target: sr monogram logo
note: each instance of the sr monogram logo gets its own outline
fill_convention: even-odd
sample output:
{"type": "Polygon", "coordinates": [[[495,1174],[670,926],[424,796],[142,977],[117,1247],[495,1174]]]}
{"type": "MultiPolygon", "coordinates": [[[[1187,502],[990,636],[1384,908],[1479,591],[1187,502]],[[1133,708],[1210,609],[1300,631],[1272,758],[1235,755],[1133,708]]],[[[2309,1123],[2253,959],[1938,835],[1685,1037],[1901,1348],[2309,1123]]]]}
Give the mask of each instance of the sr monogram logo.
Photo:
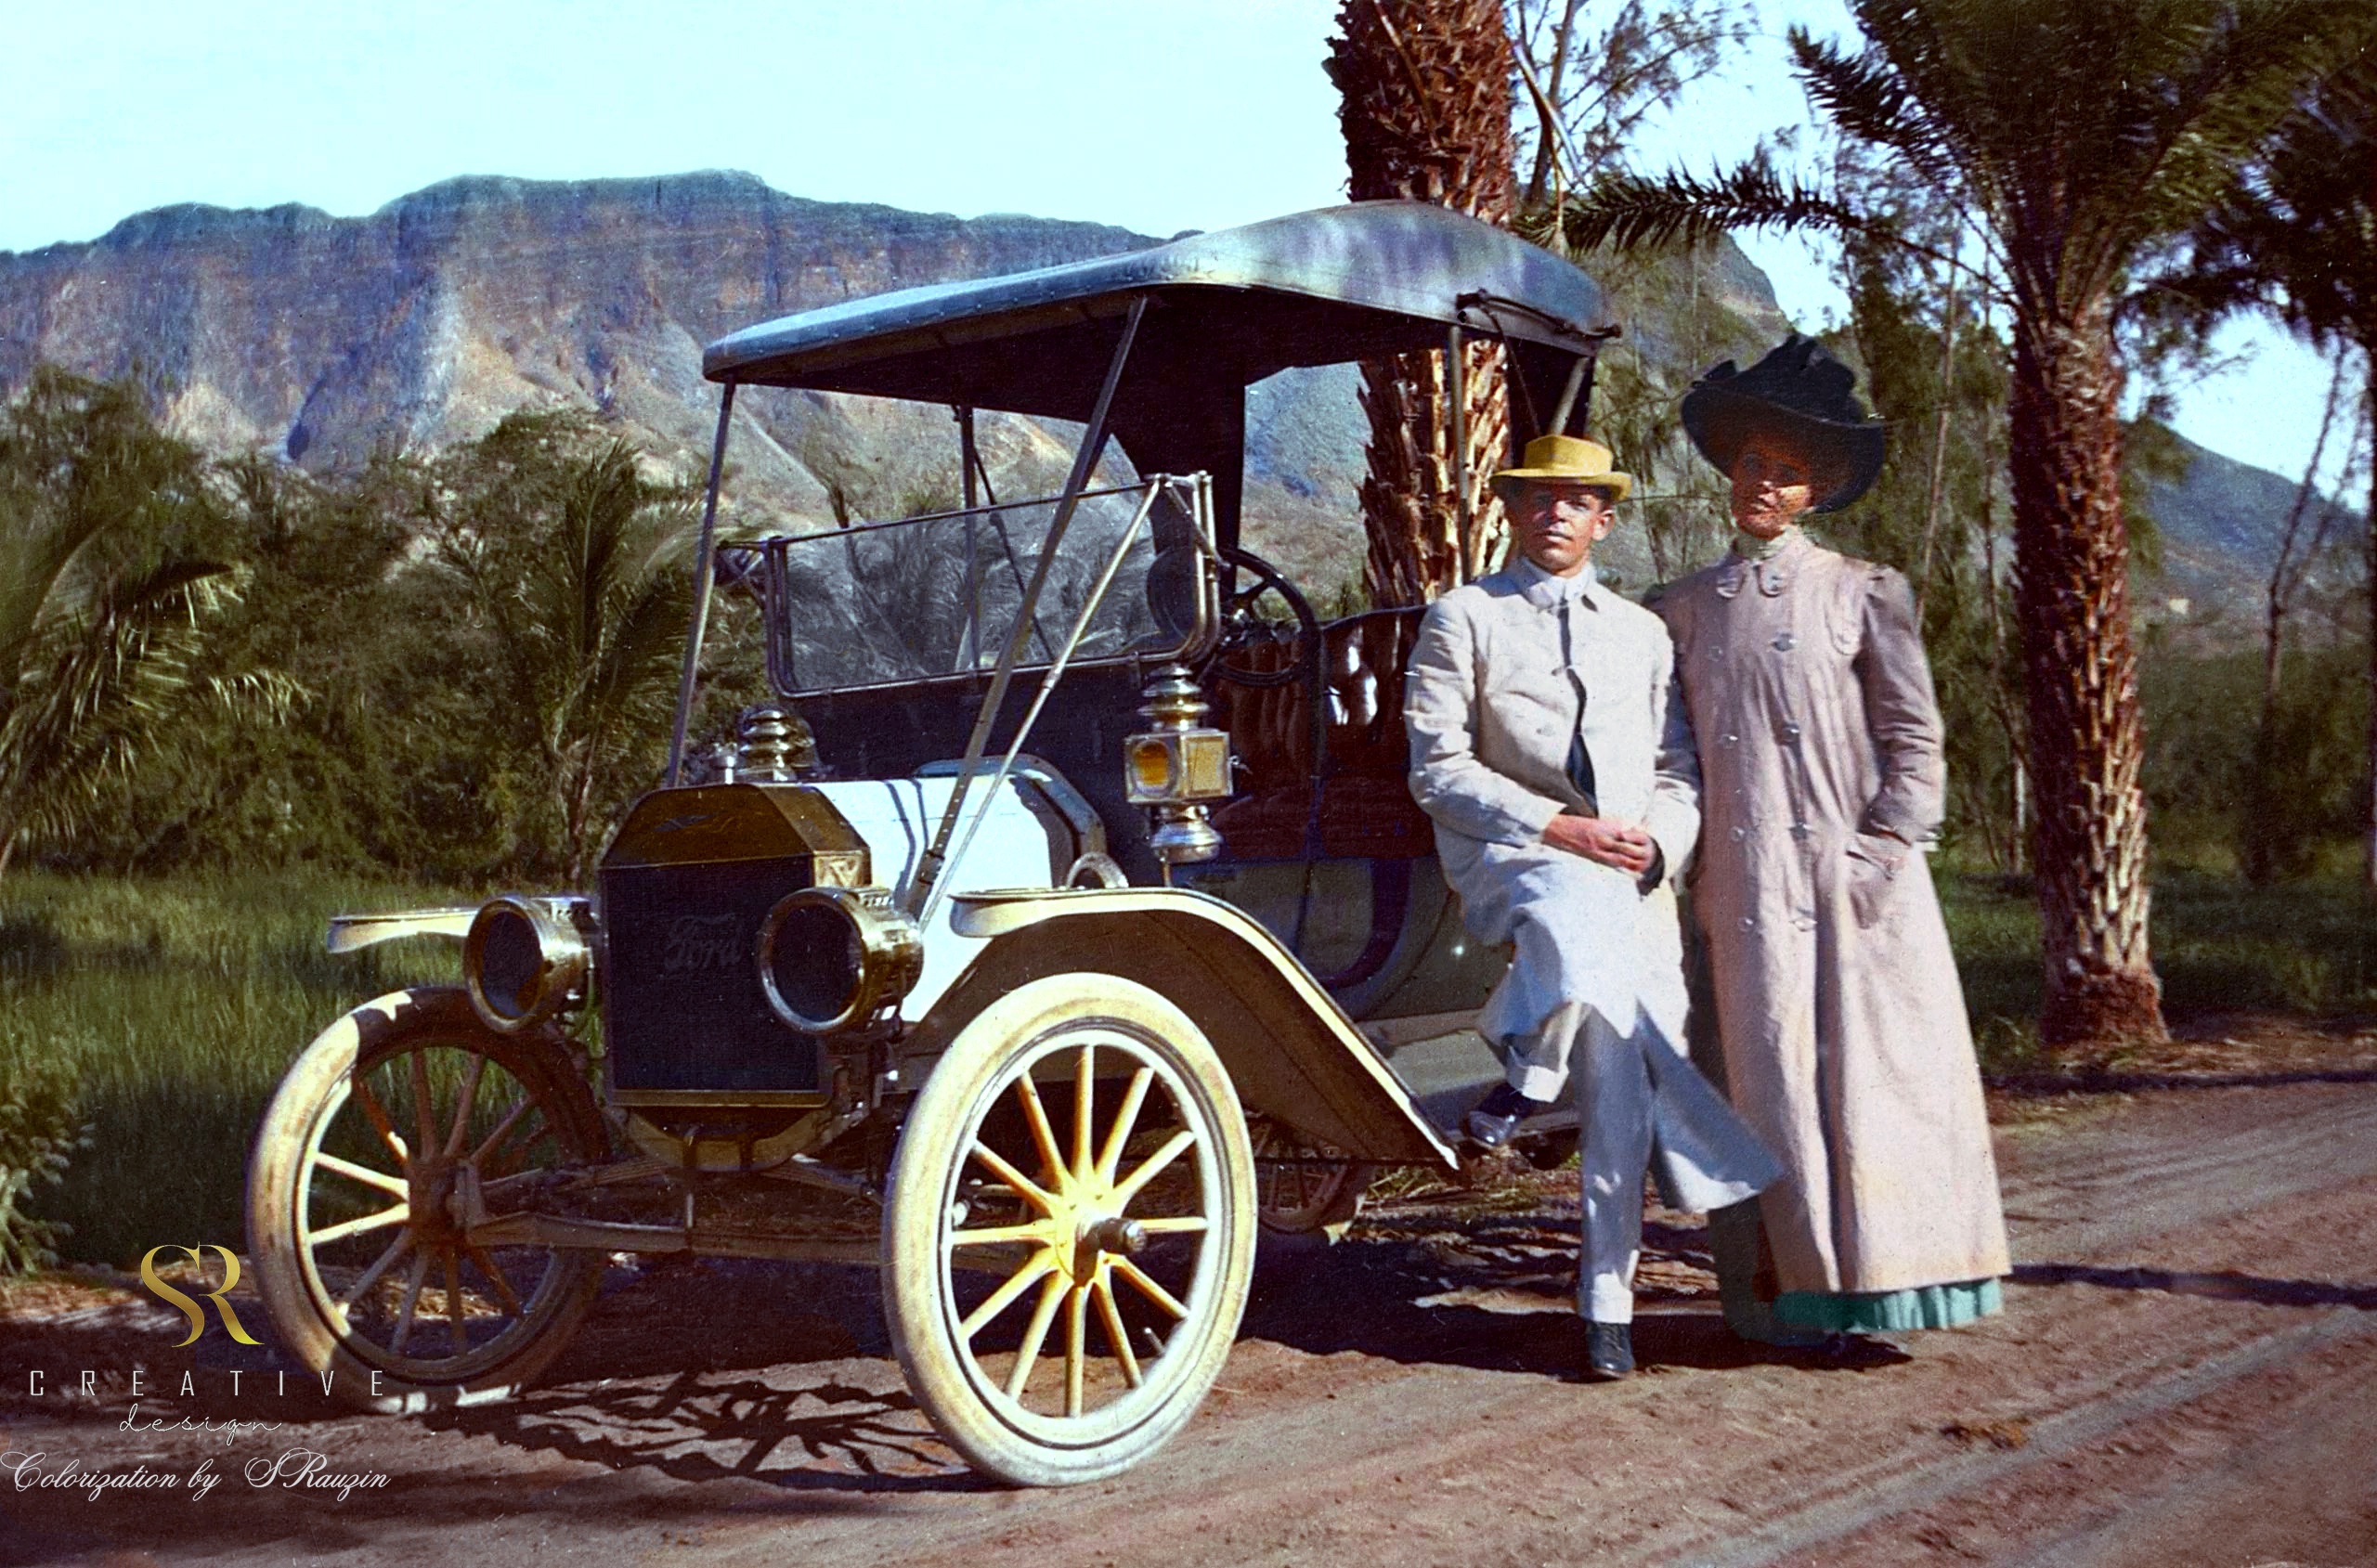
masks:
{"type": "Polygon", "coordinates": [[[151,1248],[142,1260],[138,1276],[144,1287],[182,1312],[189,1319],[190,1332],[175,1348],[188,1345],[200,1338],[208,1325],[200,1302],[212,1301],[219,1312],[223,1325],[236,1341],[251,1345],[260,1344],[244,1328],[227,1296],[240,1279],[240,1266],[236,1254],[221,1245],[202,1243],[196,1247],[164,1246],[151,1248]],[[222,1256],[224,1276],[221,1286],[194,1299],[160,1276],[154,1263],[159,1253],[170,1251],[181,1252],[202,1271],[204,1267],[202,1253],[211,1251],[222,1256]]]}

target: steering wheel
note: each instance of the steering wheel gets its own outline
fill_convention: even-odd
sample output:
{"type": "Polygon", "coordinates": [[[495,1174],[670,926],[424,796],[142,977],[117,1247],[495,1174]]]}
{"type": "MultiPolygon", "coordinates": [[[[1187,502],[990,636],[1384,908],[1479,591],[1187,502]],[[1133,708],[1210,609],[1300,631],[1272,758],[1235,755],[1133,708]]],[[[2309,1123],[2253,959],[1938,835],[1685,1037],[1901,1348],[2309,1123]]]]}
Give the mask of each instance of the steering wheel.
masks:
{"type": "Polygon", "coordinates": [[[1253,553],[1234,546],[1218,551],[1219,560],[1241,573],[1238,587],[1220,601],[1220,634],[1210,667],[1224,680],[1243,686],[1266,689],[1314,677],[1318,670],[1322,641],[1319,624],[1306,599],[1276,567],[1253,553]],[[1275,641],[1277,623],[1257,615],[1256,605],[1266,593],[1276,595],[1286,606],[1295,624],[1292,657],[1279,668],[1261,669],[1230,663],[1232,652],[1275,641]]]}

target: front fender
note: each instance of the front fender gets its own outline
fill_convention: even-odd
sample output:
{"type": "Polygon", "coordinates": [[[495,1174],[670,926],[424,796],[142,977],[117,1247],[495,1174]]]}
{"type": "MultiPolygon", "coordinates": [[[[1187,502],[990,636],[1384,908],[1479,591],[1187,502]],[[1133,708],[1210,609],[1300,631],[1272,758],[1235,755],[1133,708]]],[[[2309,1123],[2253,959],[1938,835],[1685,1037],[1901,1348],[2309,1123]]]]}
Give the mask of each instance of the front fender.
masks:
{"type": "Polygon", "coordinates": [[[1128,888],[977,892],[954,895],[953,928],[990,943],[910,1032],[910,1049],[920,1055],[935,1054],[968,1018],[1015,987],[1049,974],[1086,970],[1112,974],[1149,985],[1187,1012],[1216,1048],[1244,1105],[1364,1160],[1457,1166],[1456,1157],[1338,1004],[1274,936],[1242,911],[1208,895],[1175,888],[1128,888]]]}

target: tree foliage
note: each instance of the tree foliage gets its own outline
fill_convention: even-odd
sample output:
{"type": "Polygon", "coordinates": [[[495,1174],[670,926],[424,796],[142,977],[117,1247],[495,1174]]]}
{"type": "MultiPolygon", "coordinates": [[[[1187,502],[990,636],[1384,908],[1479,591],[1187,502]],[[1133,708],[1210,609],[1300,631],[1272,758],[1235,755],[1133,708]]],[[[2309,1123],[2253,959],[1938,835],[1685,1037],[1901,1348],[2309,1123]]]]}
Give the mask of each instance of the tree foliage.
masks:
{"type": "Polygon", "coordinates": [[[1863,46],[1843,49],[1795,27],[1790,40],[1797,71],[1817,108],[1851,146],[1867,149],[1962,219],[1948,243],[1906,230],[1839,179],[1802,179],[1762,152],[1728,173],[1608,175],[1571,217],[1569,238],[1579,249],[1698,238],[1747,224],[1872,237],[1955,268],[1972,247],[1975,268],[2007,305],[2011,365],[2008,447],[2030,758],[2047,998],[2041,1031],[2048,1043],[2161,1032],[2158,990],[2149,953],[2143,753],[2127,594],[2129,546],[2120,486],[2122,365],[2115,312],[2136,266],[2207,211],[2308,84],[2357,48],[2373,23],[2366,9],[2274,0],[2244,6],[2215,0],[1852,0],[1863,46]]]}
{"type": "Polygon", "coordinates": [[[210,631],[236,598],[242,574],[210,552],[221,527],[221,506],[200,455],[154,429],[131,391],[43,368],[0,419],[0,870],[24,836],[61,837],[87,820],[109,788],[123,782],[143,752],[208,701],[227,709],[281,705],[290,693],[285,683],[260,674],[196,667],[210,631]]]}

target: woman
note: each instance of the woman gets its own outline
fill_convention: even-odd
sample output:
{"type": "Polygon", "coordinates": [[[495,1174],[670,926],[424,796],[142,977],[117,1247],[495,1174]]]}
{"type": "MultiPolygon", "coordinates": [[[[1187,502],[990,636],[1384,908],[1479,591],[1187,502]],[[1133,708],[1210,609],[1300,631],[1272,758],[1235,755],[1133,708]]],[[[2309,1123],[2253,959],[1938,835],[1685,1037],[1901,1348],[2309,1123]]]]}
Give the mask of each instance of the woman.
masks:
{"type": "Polygon", "coordinates": [[[1846,506],[1871,484],[1882,461],[1882,429],[1855,400],[1852,373],[1812,340],[1796,334],[1746,372],[1721,363],[1686,395],[1682,415],[1695,447],[1733,480],[1734,550],[1726,560],[1679,583],[1661,599],[1703,767],[1703,833],[1689,889],[1708,959],[1723,1071],[1734,1107],[1785,1161],[1788,1173],[1755,1201],[1712,1218],[1728,1323],[1746,1337],[1790,1344],[1820,1343],[1826,1335],[1953,1326],[1999,1309],[2008,1257],[1978,1070],[1951,951],[1920,844],[1938,828],[1944,802],[1942,729],[1909,589],[1899,573],[1823,549],[1803,535],[1802,515],[1846,506]]]}

